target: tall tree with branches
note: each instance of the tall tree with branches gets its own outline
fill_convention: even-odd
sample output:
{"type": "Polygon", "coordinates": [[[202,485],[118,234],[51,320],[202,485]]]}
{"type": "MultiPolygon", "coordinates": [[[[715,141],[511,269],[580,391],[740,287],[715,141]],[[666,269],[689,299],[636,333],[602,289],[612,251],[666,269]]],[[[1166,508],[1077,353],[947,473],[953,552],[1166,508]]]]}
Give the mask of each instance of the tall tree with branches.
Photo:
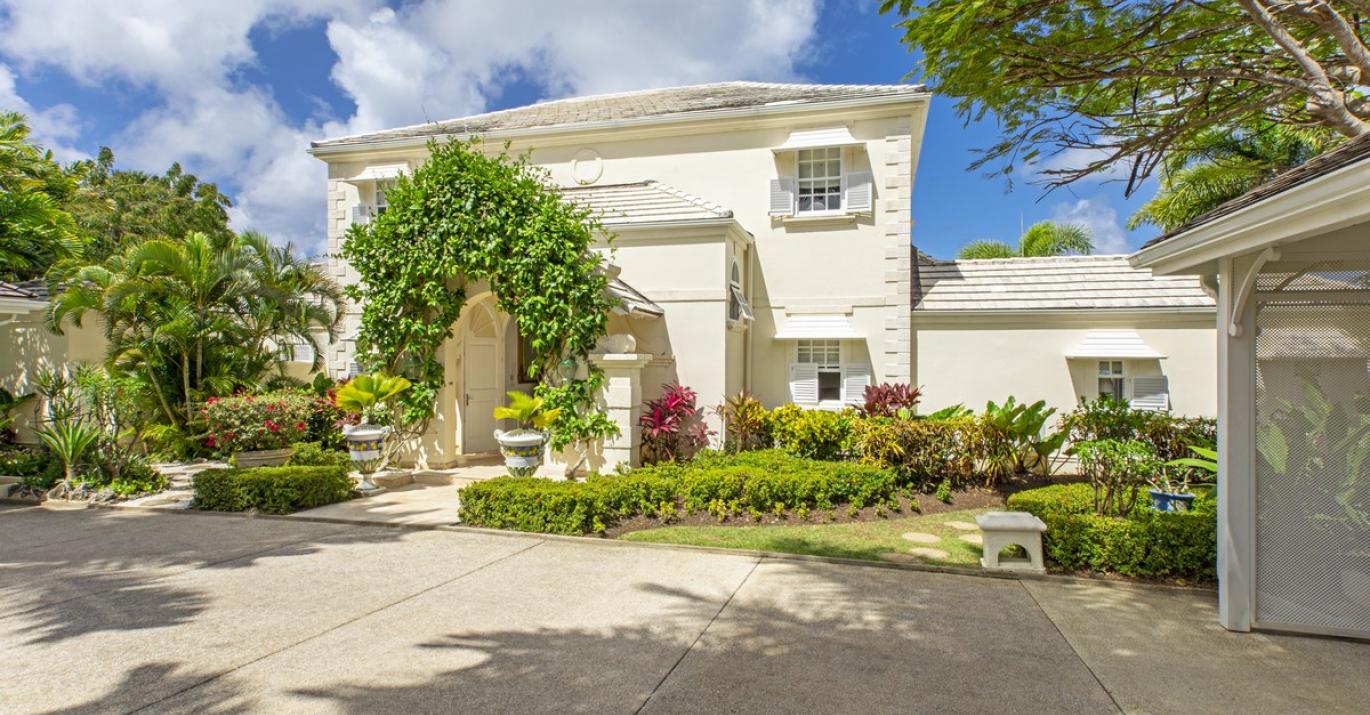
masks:
{"type": "Polygon", "coordinates": [[[63,205],[75,190],[75,184],[53,159],[51,154],[29,140],[30,130],[21,114],[0,111],[0,279],[25,280],[40,276],[52,262],[81,251],[74,221],[63,205]]]}
{"type": "Polygon", "coordinates": [[[1017,164],[1041,162],[1053,154],[1068,152],[1065,163],[1041,172],[1046,185],[1056,187],[1121,166],[1126,167],[1126,191],[1130,194],[1162,166],[1168,153],[1197,151],[1207,132],[1269,124],[1323,128],[1345,138],[1370,133],[1370,0],[883,0],[881,12],[900,14],[905,45],[922,55],[918,69],[935,92],[955,98],[958,114],[968,121],[992,115],[1000,124],[1003,135],[972,164],[1009,178],[1017,164]]]}

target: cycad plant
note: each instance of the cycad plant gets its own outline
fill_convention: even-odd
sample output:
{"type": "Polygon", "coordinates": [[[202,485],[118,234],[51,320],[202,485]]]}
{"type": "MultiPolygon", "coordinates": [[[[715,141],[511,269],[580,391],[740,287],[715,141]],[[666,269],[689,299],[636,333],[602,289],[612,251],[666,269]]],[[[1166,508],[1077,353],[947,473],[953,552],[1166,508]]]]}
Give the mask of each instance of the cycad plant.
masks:
{"type": "Polygon", "coordinates": [[[37,431],[37,435],[48,448],[62,461],[64,468],[63,493],[69,495],[75,480],[76,469],[84,455],[100,438],[101,432],[98,428],[78,418],[65,418],[47,424],[37,431]]]}
{"type": "Polygon", "coordinates": [[[1072,254],[1088,255],[1094,247],[1091,231],[1086,226],[1073,223],[1059,223],[1048,220],[1033,224],[1021,237],[1017,247],[1001,241],[991,240],[976,240],[965,244],[958,253],[958,259],[984,259],[1026,257],[1048,257],[1072,254]]]}
{"type": "Polygon", "coordinates": [[[335,399],[337,406],[346,412],[360,415],[364,424],[376,424],[382,417],[379,410],[391,400],[411,387],[411,382],[404,377],[392,376],[382,373],[359,375],[335,391],[335,399]]]}

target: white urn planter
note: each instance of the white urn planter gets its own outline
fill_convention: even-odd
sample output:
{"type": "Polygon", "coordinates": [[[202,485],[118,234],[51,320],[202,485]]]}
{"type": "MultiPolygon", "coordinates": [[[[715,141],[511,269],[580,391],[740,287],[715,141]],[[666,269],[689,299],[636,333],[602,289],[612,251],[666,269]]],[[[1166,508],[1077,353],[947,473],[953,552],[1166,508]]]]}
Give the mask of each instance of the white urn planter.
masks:
{"type": "Polygon", "coordinates": [[[496,430],[494,435],[500,446],[507,470],[511,476],[520,477],[532,476],[543,463],[544,448],[548,438],[544,432],[527,429],[508,431],[496,430]]]}
{"type": "Polygon", "coordinates": [[[362,477],[358,489],[364,493],[375,493],[382,489],[371,480],[371,476],[381,466],[383,459],[382,445],[390,432],[390,427],[365,424],[343,426],[343,434],[351,458],[362,477]]]}

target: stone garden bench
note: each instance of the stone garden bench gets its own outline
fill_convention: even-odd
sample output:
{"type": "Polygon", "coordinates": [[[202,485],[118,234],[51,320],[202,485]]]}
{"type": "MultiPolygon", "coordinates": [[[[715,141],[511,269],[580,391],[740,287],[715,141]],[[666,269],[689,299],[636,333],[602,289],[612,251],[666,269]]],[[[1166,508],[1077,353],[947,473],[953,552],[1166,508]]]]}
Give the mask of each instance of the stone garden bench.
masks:
{"type": "Polygon", "coordinates": [[[983,533],[981,566],[987,569],[1021,571],[1045,574],[1041,534],[1048,528],[1038,517],[1026,512],[991,512],[975,518],[983,533]],[[1028,558],[999,559],[1001,550],[1007,545],[1019,545],[1026,551],[1028,558]]]}

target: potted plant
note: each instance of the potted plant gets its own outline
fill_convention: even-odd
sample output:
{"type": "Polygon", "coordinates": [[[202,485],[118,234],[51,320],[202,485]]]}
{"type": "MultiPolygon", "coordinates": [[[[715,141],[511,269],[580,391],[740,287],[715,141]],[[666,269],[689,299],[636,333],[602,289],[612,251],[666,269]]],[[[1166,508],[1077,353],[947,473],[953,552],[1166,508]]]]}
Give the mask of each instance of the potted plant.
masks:
{"type": "Polygon", "coordinates": [[[1178,480],[1171,480],[1164,469],[1160,474],[1159,478],[1152,481],[1153,489],[1149,491],[1154,508],[1159,511],[1189,511],[1196,496],[1191,490],[1188,468],[1196,468],[1215,475],[1218,471],[1216,450],[1193,446],[1188,449],[1198,456],[1177,458],[1164,463],[1164,467],[1173,468],[1180,474],[1178,480]]]}
{"type": "Polygon", "coordinates": [[[519,428],[509,431],[495,430],[495,438],[500,445],[508,473],[513,476],[531,476],[542,465],[544,448],[547,441],[546,429],[557,419],[561,412],[559,408],[545,408],[543,399],[512,390],[508,395],[510,399],[509,406],[495,408],[492,413],[495,419],[511,419],[517,422],[519,428]]]}
{"type": "Polygon", "coordinates": [[[363,477],[358,489],[364,492],[373,492],[381,490],[370,478],[372,474],[384,466],[385,457],[384,442],[391,430],[389,426],[377,424],[381,418],[381,409],[390,401],[411,387],[411,382],[405,378],[381,373],[357,376],[335,391],[335,399],[337,406],[344,411],[359,417],[360,423],[344,425],[342,431],[350,456],[363,477]]]}
{"type": "Polygon", "coordinates": [[[204,412],[209,430],[205,445],[230,456],[236,466],[242,468],[284,465],[293,454],[292,443],[299,442],[307,432],[311,406],[309,397],[297,393],[282,392],[259,395],[241,395],[221,398],[211,397],[206,401],[204,412]]]}

